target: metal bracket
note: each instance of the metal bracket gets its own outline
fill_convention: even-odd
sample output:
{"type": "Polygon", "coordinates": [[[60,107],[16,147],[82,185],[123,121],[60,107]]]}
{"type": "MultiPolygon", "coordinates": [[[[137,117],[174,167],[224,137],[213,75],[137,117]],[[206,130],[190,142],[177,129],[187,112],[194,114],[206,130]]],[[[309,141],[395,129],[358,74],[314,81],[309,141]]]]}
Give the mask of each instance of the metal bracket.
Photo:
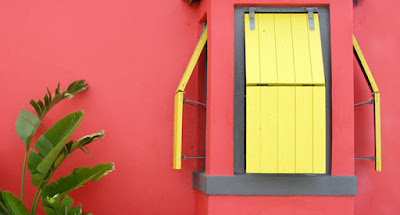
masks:
{"type": "Polygon", "coordinates": [[[370,100],[363,102],[355,104],[354,107],[355,107],[367,104],[374,104],[375,99],[374,101],[374,99],[370,99],[370,100]]]}
{"type": "Polygon", "coordinates": [[[314,15],[315,14],[313,13],[318,11],[318,8],[314,7],[306,7],[308,8],[304,8],[306,9],[308,13],[309,27],[311,31],[314,31],[315,29],[314,15]]]}
{"type": "Polygon", "coordinates": [[[191,100],[187,98],[183,98],[183,103],[199,108],[204,109],[206,109],[206,104],[204,103],[199,102],[191,100]]]}
{"type": "Polygon", "coordinates": [[[181,156],[182,160],[191,159],[203,159],[206,157],[204,156],[183,156],[185,155],[181,156]]]}
{"type": "Polygon", "coordinates": [[[355,157],[355,159],[362,160],[366,160],[375,161],[376,159],[376,158],[372,156],[370,157],[355,157]]]}
{"type": "Polygon", "coordinates": [[[250,29],[253,31],[255,28],[255,9],[254,7],[250,7],[249,10],[250,27],[250,29]]]}

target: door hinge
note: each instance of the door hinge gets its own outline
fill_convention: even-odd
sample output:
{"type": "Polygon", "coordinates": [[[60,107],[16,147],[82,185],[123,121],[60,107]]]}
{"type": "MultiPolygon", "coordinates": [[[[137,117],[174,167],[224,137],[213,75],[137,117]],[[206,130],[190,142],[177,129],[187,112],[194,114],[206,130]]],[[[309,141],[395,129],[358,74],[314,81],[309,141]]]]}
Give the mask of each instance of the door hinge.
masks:
{"type": "Polygon", "coordinates": [[[255,28],[255,9],[254,7],[250,7],[249,10],[249,15],[250,25],[250,29],[253,31],[255,28]]]}
{"type": "Polygon", "coordinates": [[[306,7],[308,8],[304,8],[306,9],[308,13],[309,27],[311,31],[314,31],[315,29],[314,15],[315,14],[313,13],[318,11],[318,8],[314,7],[306,7]]]}

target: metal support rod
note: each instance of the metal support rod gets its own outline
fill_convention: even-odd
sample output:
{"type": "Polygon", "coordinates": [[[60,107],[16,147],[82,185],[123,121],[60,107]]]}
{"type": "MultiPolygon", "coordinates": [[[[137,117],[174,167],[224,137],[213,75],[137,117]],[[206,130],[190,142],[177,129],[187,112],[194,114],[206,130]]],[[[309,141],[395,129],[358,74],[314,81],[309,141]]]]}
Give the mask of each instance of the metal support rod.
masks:
{"type": "Polygon", "coordinates": [[[183,156],[185,155],[181,156],[182,160],[191,159],[203,159],[206,157],[204,156],[183,156]]]}
{"type": "Polygon", "coordinates": [[[355,104],[354,107],[355,107],[367,104],[373,104],[374,103],[374,99],[370,99],[370,100],[363,102],[355,104]]]}
{"type": "Polygon", "coordinates": [[[366,160],[375,161],[376,160],[375,157],[371,156],[372,157],[355,157],[355,159],[362,160],[366,160]]]}
{"type": "Polygon", "coordinates": [[[196,107],[202,109],[206,110],[205,109],[207,108],[201,106],[189,103],[184,101],[184,105],[185,104],[196,107]]]}
{"type": "Polygon", "coordinates": [[[205,106],[206,106],[206,104],[192,100],[191,100],[187,98],[182,99],[185,101],[183,102],[188,102],[200,105],[205,106]]]}

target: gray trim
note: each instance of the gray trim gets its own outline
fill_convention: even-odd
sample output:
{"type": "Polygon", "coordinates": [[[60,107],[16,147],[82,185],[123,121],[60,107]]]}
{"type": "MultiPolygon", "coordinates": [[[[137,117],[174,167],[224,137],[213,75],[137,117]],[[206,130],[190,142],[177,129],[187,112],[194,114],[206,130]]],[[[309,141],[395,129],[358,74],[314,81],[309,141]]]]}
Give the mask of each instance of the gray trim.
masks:
{"type": "MultiPolygon", "coordinates": [[[[234,89],[234,174],[241,174],[245,173],[245,72],[244,27],[244,13],[249,12],[249,7],[235,7],[234,14],[234,30],[235,42],[234,46],[235,50],[234,89]]],[[[331,170],[331,66],[330,43],[330,28],[329,11],[328,7],[317,7],[320,23],[320,27],[322,48],[326,86],[326,174],[330,176],[331,170]]],[[[259,13],[300,13],[306,13],[307,11],[305,7],[255,7],[255,11],[259,13]]],[[[298,175],[292,175],[292,177],[296,177],[298,175]]]]}
{"type": "Polygon", "coordinates": [[[355,196],[357,193],[357,176],[351,176],[303,175],[292,177],[289,175],[277,175],[273,176],[262,174],[248,174],[229,176],[215,176],[205,175],[204,172],[193,172],[193,188],[207,195],[246,195],[253,196],[270,195],[289,196],[294,195],[333,196],[355,196]]]}

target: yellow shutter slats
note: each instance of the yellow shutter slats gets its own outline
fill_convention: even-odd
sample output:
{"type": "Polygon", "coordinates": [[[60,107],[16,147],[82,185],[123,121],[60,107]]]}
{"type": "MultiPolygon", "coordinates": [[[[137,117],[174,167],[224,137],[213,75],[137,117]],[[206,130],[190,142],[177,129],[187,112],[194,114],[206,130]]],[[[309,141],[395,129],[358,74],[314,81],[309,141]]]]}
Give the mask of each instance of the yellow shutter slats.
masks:
{"type": "Polygon", "coordinates": [[[297,87],[296,90],[296,121],[295,119],[296,125],[296,157],[296,173],[308,173],[313,172],[313,159],[309,159],[313,157],[313,93],[313,87],[297,87]]]}
{"type": "Polygon", "coordinates": [[[268,87],[262,86],[248,86],[246,96],[246,173],[325,173],[325,169],[326,163],[325,158],[325,87],[321,86],[272,86],[268,87]]]}
{"type": "Polygon", "coordinates": [[[325,80],[323,62],[322,51],[321,42],[320,29],[318,15],[314,13],[314,18],[315,30],[313,31],[308,31],[309,35],[310,47],[310,55],[312,70],[313,83],[316,84],[320,84],[324,85],[325,84],[325,80]]]}
{"type": "MultiPolygon", "coordinates": [[[[275,14],[275,29],[276,45],[277,71],[278,83],[285,84],[295,84],[294,69],[293,52],[292,45],[291,22],[290,14],[275,14]]],[[[270,80],[265,80],[268,81],[270,80]]]]}
{"type": "Polygon", "coordinates": [[[261,173],[277,172],[278,168],[278,126],[278,117],[277,115],[278,111],[278,105],[270,105],[272,101],[277,101],[278,97],[278,87],[258,87],[261,91],[261,120],[261,140],[263,141],[261,144],[261,173]]]}
{"type": "Polygon", "coordinates": [[[261,136],[261,122],[260,117],[261,103],[260,99],[261,95],[260,87],[247,88],[246,108],[247,112],[246,123],[246,131],[247,133],[246,138],[246,142],[249,142],[253,144],[246,144],[246,168],[248,173],[257,173],[260,171],[261,141],[260,134],[261,136]]]}
{"type": "Polygon", "coordinates": [[[296,14],[257,13],[255,17],[255,30],[250,30],[249,14],[245,14],[245,44],[246,78],[246,173],[308,173],[323,174],[326,170],[326,147],[325,94],[325,82],[318,14],[314,14],[315,26],[315,31],[309,30],[308,15],[300,13],[296,14]]]}
{"type": "Polygon", "coordinates": [[[274,103],[277,103],[278,109],[278,114],[277,112],[278,120],[278,173],[295,173],[295,138],[295,131],[296,127],[295,120],[296,115],[295,102],[295,87],[278,87],[278,97],[277,101],[271,101],[270,104],[275,105],[274,103]]]}
{"type": "Polygon", "coordinates": [[[315,31],[309,30],[308,18],[307,14],[267,14],[255,14],[255,29],[251,31],[249,21],[249,15],[245,13],[245,39],[246,83],[248,86],[253,85],[266,84],[274,85],[278,84],[295,85],[324,85],[325,81],[323,69],[323,65],[321,41],[318,15],[314,13],[315,31]]]}
{"type": "Polygon", "coordinates": [[[326,172],[326,118],[325,87],[313,87],[313,161],[313,173],[319,173],[321,174],[326,172]]]}
{"type": "MultiPolygon", "coordinates": [[[[253,31],[250,30],[249,15],[245,14],[246,19],[245,24],[245,29],[249,29],[248,31],[246,30],[245,42],[246,46],[245,52],[246,58],[246,79],[247,83],[259,83],[260,81],[260,63],[259,56],[260,58],[259,51],[259,42],[258,44],[259,38],[258,31],[255,30],[253,31]]],[[[256,29],[258,28],[258,24],[259,20],[257,13],[255,16],[255,23],[256,29]]]]}

